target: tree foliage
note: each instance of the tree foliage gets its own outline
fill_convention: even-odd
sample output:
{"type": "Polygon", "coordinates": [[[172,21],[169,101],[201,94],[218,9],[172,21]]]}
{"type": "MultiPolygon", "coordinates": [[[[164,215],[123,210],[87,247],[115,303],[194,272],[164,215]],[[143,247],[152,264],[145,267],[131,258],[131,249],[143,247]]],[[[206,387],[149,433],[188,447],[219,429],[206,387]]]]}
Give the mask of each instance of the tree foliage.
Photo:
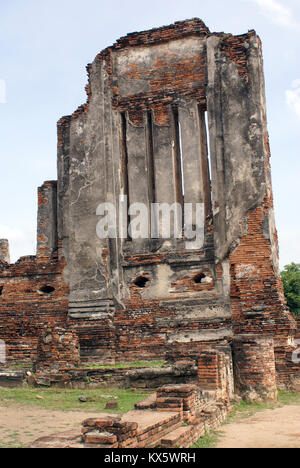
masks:
{"type": "Polygon", "coordinates": [[[291,263],[291,264],[285,266],[283,271],[281,273],[282,280],[283,282],[285,295],[287,302],[287,304],[293,314],[297,317],[299,317],[300,311],[300,264],[291,263]]]}

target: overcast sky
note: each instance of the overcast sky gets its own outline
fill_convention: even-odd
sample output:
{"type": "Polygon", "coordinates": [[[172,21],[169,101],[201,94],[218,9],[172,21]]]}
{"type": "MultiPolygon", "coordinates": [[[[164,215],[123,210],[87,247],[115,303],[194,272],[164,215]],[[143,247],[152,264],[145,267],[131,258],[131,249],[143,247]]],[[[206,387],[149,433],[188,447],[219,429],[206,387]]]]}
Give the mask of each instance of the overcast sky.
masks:
{"type": "Polygon", "coordinates": [[[300,123],[300,0],[115,0],[111,2],[99,0],[0,0],[0,153],[1,157],[0,174],[0,238],[10,238],[12,262],[21,256],[35,253],[36,235],[37,187],[47,180],[56,179],[56,122],[61,116],[70,114],[87,99],[84,90],[87,80],[85,66],[93,60],[97,53],[128,33],[170,24],[176,21],[196,17],[201,18],[212,31],[241,34],[253,28],[260,36],[263,43],[269,131],[272,155],[272,171],[276,221],[279,237],[281,267],[292,261],[300,263],[300,221],[299,217],[300,185],[299,133],[300,123]]]}

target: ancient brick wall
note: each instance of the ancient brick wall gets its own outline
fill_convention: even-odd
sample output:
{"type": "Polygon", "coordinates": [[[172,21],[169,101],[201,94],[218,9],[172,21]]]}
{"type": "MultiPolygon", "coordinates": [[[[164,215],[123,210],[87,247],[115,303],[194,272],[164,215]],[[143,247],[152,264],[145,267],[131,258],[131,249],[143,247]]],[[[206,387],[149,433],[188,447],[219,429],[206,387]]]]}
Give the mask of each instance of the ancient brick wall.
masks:
{"type": "Polygon", "coordinates": [[[277,385],[274,348],[274,342],[272,337],[251,334],[247,335],[240,335],[235,337],[233,343],[233,353],[234,373],[235,391],[245,400],[251,401],[268,400],[274,400],[277,396],[277,385]]]}
{"type": "MultiPolygon", "coordinates": [[[[138,355],[133,354],[131,359],[130,356],[116,351],[116,336],[115,325],[111,317],[107,317],[103,319],[91,320],[82,318],[76,319],[68,317],[66,322],[68,328],[72,329],[79,336],[80,355],[83,363],[114,364],[118,359],[119,356],[121,362],[123,360],[136,360],[138,355]]],[[[142,359],[144,355],[139,355],[142,359]]]]}
{"type": "Polygon", "coordinates": [[[37,358],[35,364],[35,370],[39,373],[52,372],[58,369],[77,368],[80,364],[80,355],[78,334],[70,330],[66,330],[65,328],[54,327],[50,325],[46,325],[40,332],[37,348],[37,358]]]}
{"type": "Polygon", "coordinates": [[[279,339],[281,334],[287,336],[292,324],[295,329],[295,322],[287,310],[281,280],[274,270],[271,255],[271,244],[264,234],[264,226],[265,214],[268,210],[268,203],[266,202],[251,212],[247,220],[246,232],[240,241],[239,245],[230,256],[232,284],[231,282],[231,291],[233,318],[236,324],[236,333],[251,332],[266,332],[275,331],[279,339]],[[274,321],[278,327],[274,331],[274,321]]]}
{"type": "MultiPolygon", "coordinates": [[[[100,53],[88,67],[87,102],[73,113],[58,122],[58,180],[46,182],[38,190],[38,221],[37,256],[21,260],[15,265],[8,266],[5,252],[0,254],[0,338],[8,342],[10,359],[35,359],[38,335],[45,322],[77,332],[82,361],[107,362],[165,357],[173,361],[183,357],[196,358],[203,350],[230,343],[234,337],[245,334],[273,336],[278,383],[284,387],[297,370],[292,358],[296,322],[286,308],[278,266],[278,243],[274,222],[261,41],[254,31],[241,35],[211,33],[201,20],[195,19],[126,36],[100,53]],[[108,202],[117,207],[117,229],[121,225],[119,199],[126,196],[128,205],[138,202],[150,208],[153,203],[201,203],[204,208],[203,245],[193,248],[185,243],[186,238],[175,239],[168,236],[141,240],[119,235],[108,239],[97,236],[98,204],[108,202]]],[[[255,379],[249,370],[247,385],[255,384],[255,379]]],[[[261,366],[268,368],[268,356],[261,366]]]]}
{"type": "Polygon", "coordinates": [[[0,286],[1,290],[0,301],[0,338],[6,343],[7,363],[33,362],[36,358],[38,338],[41,331],[45,325],[65,327],[68,307],[68,289],[62,278],[62,265],[55,259],[49,259],[45,262],[38,262],[36,257],[23,257],[16,264],[8,266],[2,266],[0,270],[0,286]]]}
{"type": "Polygon", "coordinates": [[[59,247],[57,232],[57,181],[46,181],[38,190],[37,255],[33,256],[22,257],[14,264],[0,263],[0,338],[6,343],[6,364],[26,362],[30,365],[36,361],[38,341],[45,326],[49,328],[61,327],[65,329],[68,310],[69,298],[69,288],[64,279],[63,273],[65,266],[65,260],[59,247]]]}
{"type": "MultiPolygon", "coordinates": [[[[276,361],[277,381],[280,388],[290,387],[290,376],[300,369],[292,361],[293,348],[290,346],[296,331],[296,322],[287,308],[281,280],[272,260],[272,247],[265,230],[265,224],[272,201],[265,199],[261,206],[250,212],[246,223],[245,234],[241,239],[239,245],[230,255],[231,285],[231,300],[232,318],[234,322],[234,332],[236,336],[245,333],[255,334],[259,336],[270,335],[274,337],[274,349],[276,361]]],[[[260,356],[261,362],[263,362],[263,355],[260,356]]],[[[250,367],[247,372],[251,375],[250,367]]],[[[255,380],[252,383],[255,388],[255,380]]]]}

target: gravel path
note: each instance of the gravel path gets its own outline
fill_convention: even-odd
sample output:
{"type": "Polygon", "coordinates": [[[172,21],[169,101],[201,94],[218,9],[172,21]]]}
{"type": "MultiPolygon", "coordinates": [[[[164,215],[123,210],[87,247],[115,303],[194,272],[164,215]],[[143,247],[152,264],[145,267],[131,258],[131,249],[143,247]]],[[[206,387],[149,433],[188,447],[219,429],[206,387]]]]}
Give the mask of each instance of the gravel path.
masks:
{"type": "Polygon", "coordinates": [[[246,419],[242,419],[236,422],[222,426],[222,435],[216,447],[219,448],[300,448],[300,406],[283,406],[285,407],[259,412],[246,419]]]}

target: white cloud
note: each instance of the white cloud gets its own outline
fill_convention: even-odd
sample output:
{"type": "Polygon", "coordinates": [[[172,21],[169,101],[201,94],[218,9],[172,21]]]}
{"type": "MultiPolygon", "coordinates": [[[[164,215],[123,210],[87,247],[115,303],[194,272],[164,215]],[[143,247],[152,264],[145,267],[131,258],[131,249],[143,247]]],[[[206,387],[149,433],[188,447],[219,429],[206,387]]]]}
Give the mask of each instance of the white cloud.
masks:
{"type": "Polygon", "coordinates": [[[295,26],[296,24],[291,9],[283,5],[275,0],[251,0],[259,6],[262,13],[266,17],[276,24],[287,27],[295,26]]]}
{"type": "Polygon", "coordinates": [[[300,119],[300,79],[298,79],[293,81],[290,89],[286,90],[286,101],[289,106],[298,116],[300,119]]]}

